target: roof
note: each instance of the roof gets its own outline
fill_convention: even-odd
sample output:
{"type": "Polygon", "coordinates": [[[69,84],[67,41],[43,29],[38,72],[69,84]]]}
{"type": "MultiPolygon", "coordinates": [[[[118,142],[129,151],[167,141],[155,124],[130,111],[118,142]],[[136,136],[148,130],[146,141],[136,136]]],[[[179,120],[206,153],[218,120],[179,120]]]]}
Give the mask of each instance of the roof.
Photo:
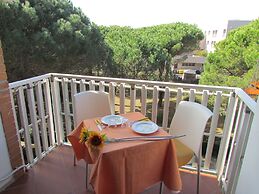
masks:
{"type": "Polygon", "coordinates": [[[205,57],[199,56],[188,56],[187,59],[184,60],[183,63],[195,63],[204,64],[205,62],[205,57]]]}
{"type": "Polygon", "coordinates": [[[186,55],[178,55],[173,58],[173,59],[176,63],[180,62],[185,63],[193,63],[204,64],[205,62],[205,60],[206,58],[202,56],[188,55],[184,54],[186,55]]]}
{"type": "Polygon", "coordinates": [[[252,95],[259,95],[259,81],[255,81],[250,83],[251,87],[246,88],[245,91],[247,94],[252,95]]]}
{"type": "Polygon", "coordinates": [[[250,20],[229,20],[227,26],[227,30],[228,32],[239,27],[246,25],[252,21],[250,20]]]}
{"type": "Polygon", "coordinates": [[[251,87],[250,88],[246,88],[245,91],[247,94],[252,95],[259,95],[259,90],[251,87]]]}

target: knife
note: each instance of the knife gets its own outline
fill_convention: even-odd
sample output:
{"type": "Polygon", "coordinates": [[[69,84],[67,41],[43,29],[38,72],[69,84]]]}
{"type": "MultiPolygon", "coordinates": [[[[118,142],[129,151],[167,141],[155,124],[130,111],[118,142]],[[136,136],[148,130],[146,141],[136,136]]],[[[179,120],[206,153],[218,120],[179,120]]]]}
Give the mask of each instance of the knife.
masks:
{"type": "Polygon", "coordinates": [[[105,142],[108,143],[122,142],[129,141],[152,141],[167,140],[171,139],[180,138],[185,136],[187,135],[178,135],[176,136],[152,136],[140,137],[136,137],[120,138],[107,138],[109,139],[105,142]]]}

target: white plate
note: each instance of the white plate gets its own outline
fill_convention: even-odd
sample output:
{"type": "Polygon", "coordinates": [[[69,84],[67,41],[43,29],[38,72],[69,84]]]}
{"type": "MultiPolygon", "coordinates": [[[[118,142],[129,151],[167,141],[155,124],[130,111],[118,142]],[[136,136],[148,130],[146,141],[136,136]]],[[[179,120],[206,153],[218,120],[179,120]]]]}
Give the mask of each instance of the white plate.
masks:
{"type": "Polygon", "coordinates": [[[128,119],[126,119],[126,118],[119,115],[108,115],[106,116],[105,116],[101,118],[101,122],[108,125],[120,125],[125,123],[125,121],[126,123],[128,119]]]}
{"type": "Polygon", "coordinates": [[[158,125],[151,121],[139,121],[141,122],[137,122],[132,125],[132,127],[133,131],[134,131],[141,134],[150,134],[155,132],[159,129],[158,125]]]}

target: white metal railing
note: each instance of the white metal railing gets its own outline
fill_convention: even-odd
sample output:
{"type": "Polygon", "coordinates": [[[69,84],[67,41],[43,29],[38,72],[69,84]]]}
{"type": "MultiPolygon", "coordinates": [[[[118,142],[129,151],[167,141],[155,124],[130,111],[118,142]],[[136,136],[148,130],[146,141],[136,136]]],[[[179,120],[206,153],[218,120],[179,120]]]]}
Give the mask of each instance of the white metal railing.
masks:
{"type": "Polygon", "coordinates": [[[36,77],[12,83],[9,84],[11,96],[11,100],[14,113],[15,120],[15,124],[19,135],[19,140],[26,159],[27,160],[23,159],[26,165],[30,165],[36,162],[40,159],[54,147],[56,143],[55,132],[53,121],[52,97],[50,89],[49,78],[51,77],[49,73],[45,75],[36,77]]]}
{"type": "MultiPolygon", "coordinates": [[[[235,190],[245,152],[251,126],[255,112],[256,102],[247,95],[244,91],[240,89],[236,89],[235,92],[236,95],[232,98],[234,110],[229,117],[229,121],[227,121],[232,123],[230,129],[232,133],[228,133],[224,134],[224,141],[230,145],[228,148],[222,148],[222,154],[220,159],[221,163],[217,166],[218,172],[220,176],[220,183],[221,181],[223,191],[230,194],[235,193],[235,190]],[[228,149],[229,149],[228,155],[226,154],[228,149]],[[233,122],[234,118],[236,120],[233,122]],[[232,140],[230,144],[230,139],[232,140]]],[[[231,110],[229,108],[229,113],[231,110]]]]}
{"type": "Polygon", "coordinates": [[[241,131],[248,130],[249,126],[255,106],[255,102],[240,89],[231,87],[211,86],[140,80],[76,75],[52,73],[12,83],[10,83],[10,87],[12,95],[17,129],[20,133],[21,143],[24,149],[28,164],[31,164],[43,157],[44,153],[56,145],[67,141],[66,135],[74,129],[73,118],[73,98],[74,94],[87,90],[97,90],[109,92],[111,102],[113,108],[117,113],[121,114],[134,111],[139,111],[167,130],[175,110],[181,100],[198,101],[205,106],[209,107],[213,112],[213,116],[208,127],[204,134],[204,149],[203,170],[217,173],[220,178],[223,177],[228,181],[229,172],[235,169],[232,159],[236,153],[236,139],[240,135],[241,131]],[[159,96],[163,95],[162,107],[158,106],[159,96]],[[217,133],[219,129],[223,129],[221,133],[217,133]],[[249,108],[250,112],[246,113],[249,108]]]}

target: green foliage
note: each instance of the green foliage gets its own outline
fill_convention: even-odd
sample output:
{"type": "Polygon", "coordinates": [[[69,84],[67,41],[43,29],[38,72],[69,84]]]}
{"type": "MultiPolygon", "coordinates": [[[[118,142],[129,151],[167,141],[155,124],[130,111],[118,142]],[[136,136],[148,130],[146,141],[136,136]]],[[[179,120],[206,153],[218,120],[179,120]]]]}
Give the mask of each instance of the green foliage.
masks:
{"type": "Polygon", "coordinates": [[[203,37],[203,33],[196,26],[182,23],[168,24],[136,29],[128,27],[110,26],[112,27],[97,26],[91,23],[88,18],[84,15],[80,9],[75,8],[69,0],[17,0],[10,3],[6,3],[0,2],[0,38],[2,41],[9,80],[12,81],[22,79],[49,72],[74,73],[92,75],[100,75],[153,80],[169,81],[171,73],[171,61],[172,57],[183,52],[192,50],[196,48],[198,43],[203,37]]]}
{"type": "Polygon", "coordinates": [[[193,55],[200,56],[207,57],[208,54],[206,50],[197,50],[193,52],[195,54],[193,55]]]}
{"type": "Polygon", "coordinates": [[[192,50],[197,47],[197,43],[203,38],[202,32],[196,26],[182,23],[176,23],[174,24],[167,24],[135,29],[128,27],[122,27],[116,26],[106,27],[102,26],[100,29],[104,36],[106,44],[112,49],[113,56],[114,72],[116,72],[118,77],[122,77],[144,79],[154,80],[169,81],[171,70],[171,61],[172,57],[183,52],[192,50]]]}
{"type": "Polygon", "coordinates": [[[109,61],[109,50],[105,44],[101,35],[98,29],[94,24],[90,23],[89,19],[84,15],[80,9],[75,8],[69,0],[41,0],[17,1],[17,0],[10,3],[6,3],[0,2],[0,37],[3,45],[8,75],[10,81],[21,79],[48,72],[85,73],[89,75],[93,74],[93,71],[99,71],[107,68],[109,61]]]}
{"type": "Polygon", "coordinates": [[[214,53],[209,53],[207,61],[205,65],[205,72],[202,74],[200,82],[201,84],[216,85],[234,86],[243,88],[248,86],[249,82],[251,82],[255,74],[259,72],[256,72],[257,68],[256,67],[258,62],[259,56],[259,18],[249,24],[232,31],[228,35],[226,39],[220,42],[216,45],[216,49],[214,53]]]}

